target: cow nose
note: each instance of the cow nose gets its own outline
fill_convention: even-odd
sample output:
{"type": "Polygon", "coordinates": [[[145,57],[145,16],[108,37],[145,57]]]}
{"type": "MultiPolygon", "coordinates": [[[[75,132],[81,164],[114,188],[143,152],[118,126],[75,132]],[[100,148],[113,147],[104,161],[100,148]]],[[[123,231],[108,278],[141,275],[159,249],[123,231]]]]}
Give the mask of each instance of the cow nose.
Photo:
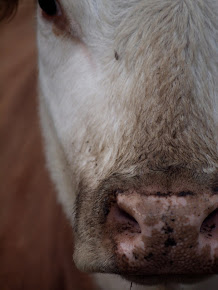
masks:
{"type": "Polygon", "coordinates": [[[107,220],[108,224],[113,232],[113,238],[115,245],[115,254],[117,266],[120,272],[140,275],[177,274],[205,274],[218,273],[218,221],[217,196],[212,196],[198,195],[188,191],[166,194],[158,192],[155,194],[142,194],[135,191],[118,193],[115,203],[111,207],[107,220]]]}

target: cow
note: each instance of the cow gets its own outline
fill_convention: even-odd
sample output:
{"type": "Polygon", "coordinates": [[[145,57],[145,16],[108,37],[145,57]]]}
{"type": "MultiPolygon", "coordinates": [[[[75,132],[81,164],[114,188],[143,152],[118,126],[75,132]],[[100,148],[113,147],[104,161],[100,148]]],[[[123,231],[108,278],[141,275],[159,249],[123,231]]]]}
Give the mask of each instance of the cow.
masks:
{"type": "MultiPolygon", "coordinates": [[[[72,225],[75,240],[74,261],[80,271],[93,273],[98,285],[103,289],[144,289],[151,287],[155,289],[196,289],[217,289],[218,257],[218,39],[218,1],[213,0],[57,0],[39,0],[37,11],[37,26],[39,97],[40,117],[49,172],[57,190],[57,197],[72,225]]],[[[5,1],[5,13],[11,12],[17,1],[5,1]]]]}

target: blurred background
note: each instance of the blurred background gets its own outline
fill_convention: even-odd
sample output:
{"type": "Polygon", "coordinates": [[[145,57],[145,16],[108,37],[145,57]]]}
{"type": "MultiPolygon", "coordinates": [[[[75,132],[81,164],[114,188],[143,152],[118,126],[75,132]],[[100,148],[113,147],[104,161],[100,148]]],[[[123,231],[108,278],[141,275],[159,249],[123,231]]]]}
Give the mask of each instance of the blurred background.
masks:
{"type": "Polygon", "coordinates": [[[88,276],[79,272],[75,267],[72,260],[73,246],[72,230],[62,211],[61,207],[56,203],[54,188],[50,181],[45,165],[37,111],[37,73],[35,19],[35,6],[33,1],[27,0],[22,0],[15,16],[10,22],[4,20],[0,25],[0,181],[0,290],[15,290],[22,289],[26,290],[69,289],[94,289],[88,276]]]}

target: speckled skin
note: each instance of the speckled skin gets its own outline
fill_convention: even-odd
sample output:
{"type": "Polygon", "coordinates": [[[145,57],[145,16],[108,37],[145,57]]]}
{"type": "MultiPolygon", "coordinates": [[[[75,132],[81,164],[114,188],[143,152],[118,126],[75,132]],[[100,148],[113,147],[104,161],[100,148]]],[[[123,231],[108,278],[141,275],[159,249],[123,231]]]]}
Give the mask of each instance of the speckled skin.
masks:
{"type": "Polygon", "coordinates": [[[139,192],[131,191],[123,193],[117,195],[117,203],[113,204],[107,221],[109,225],[112,220],[113,240],[116,244],[117,252],[117,266],[119,270],[124,273],[135,275],[175,274],[186,274],[201,273],[208,274],[217,273],[218,269],[218,231],[217,229],[218,217],[217,211],[207,222],[206,220],[202,229],[202,223],[208,215],[216,209],[216,205],[218,201],[218,197],[210,192],[206,192],[198,194],[194,192],[186,192],[168,193],[162,193],[161,197],[144,189],[139,192]],[[128,213],[129,217],[122,213],[128,213]],[[135,221],[130,218],[134,217],[135,221]]]}

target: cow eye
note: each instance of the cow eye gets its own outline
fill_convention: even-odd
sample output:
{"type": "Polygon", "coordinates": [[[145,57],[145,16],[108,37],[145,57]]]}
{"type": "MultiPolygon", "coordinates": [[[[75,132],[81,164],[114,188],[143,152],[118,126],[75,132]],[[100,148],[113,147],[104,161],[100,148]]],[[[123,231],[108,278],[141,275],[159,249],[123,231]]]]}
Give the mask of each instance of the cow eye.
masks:
{"type": "Polygon", "coordinates": [[[54,0],[38,0],[39,5],[40,7],[43,11],[45,13],[49,16],[55,16],[57,14],[58,10],[57,2],[54,0]]]}

